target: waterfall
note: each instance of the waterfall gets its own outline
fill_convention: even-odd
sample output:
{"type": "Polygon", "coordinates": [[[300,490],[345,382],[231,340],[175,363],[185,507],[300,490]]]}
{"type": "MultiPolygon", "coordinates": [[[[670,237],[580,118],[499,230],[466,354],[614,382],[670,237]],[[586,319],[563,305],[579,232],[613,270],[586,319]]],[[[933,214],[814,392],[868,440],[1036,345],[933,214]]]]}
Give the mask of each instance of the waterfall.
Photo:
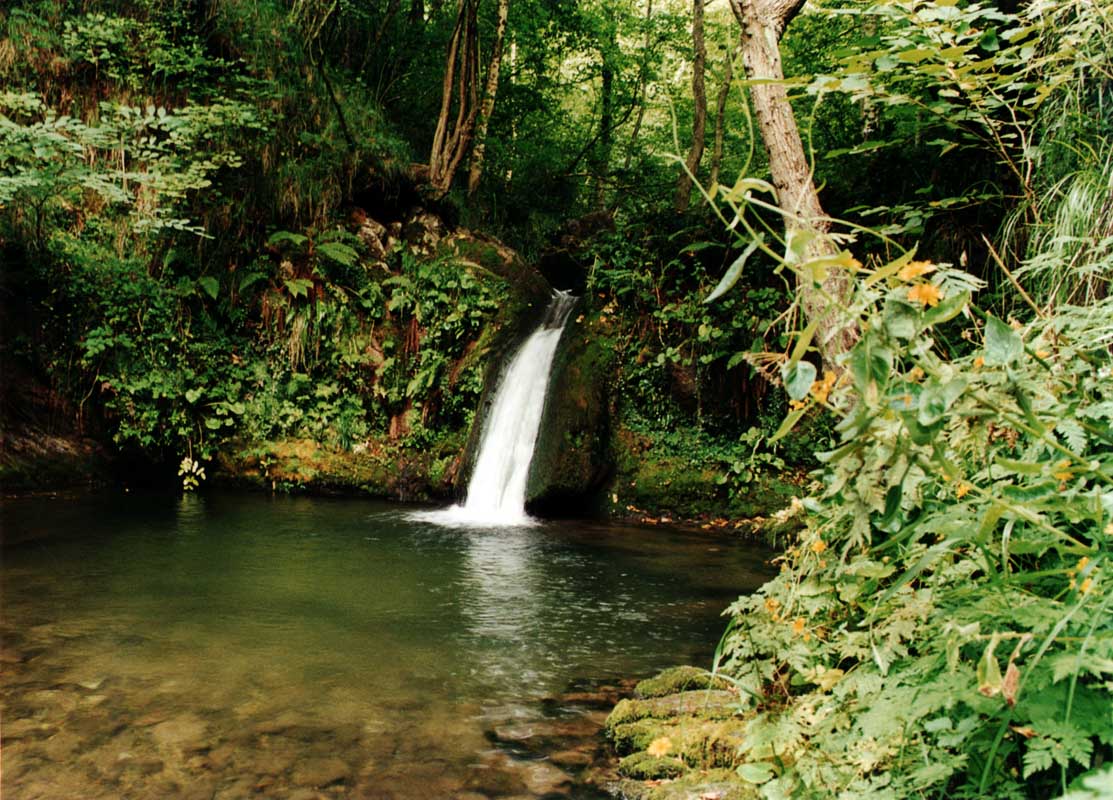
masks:
{"type": "Polygon", "coordinates": [[[464,503],[442,511],[421,513],[420,518],[444,524],[483,526],[528,525],[533,521],[525,511],[526,484],[542,417],[553,358],[567,319],[577,299],[567,292],[556,292],[537,329],[518,349],[502,376],[485,423],[477,458],[464,503]]]}

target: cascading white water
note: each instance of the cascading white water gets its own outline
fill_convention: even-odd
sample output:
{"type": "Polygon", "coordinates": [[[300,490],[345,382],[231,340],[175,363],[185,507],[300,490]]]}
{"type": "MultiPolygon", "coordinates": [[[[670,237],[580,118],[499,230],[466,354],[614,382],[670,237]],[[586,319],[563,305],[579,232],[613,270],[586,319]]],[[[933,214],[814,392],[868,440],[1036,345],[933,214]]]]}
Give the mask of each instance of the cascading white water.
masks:
{"type": "Polygon", "coordinates": [[[547,309],[539,327],[522,345],[510,362],[498,386],[493,404],[487,416],[477,458],[464,503],[442,511],[421,513],[422,519],[450,525],[497,526],[530,524],[532,520],[525,510],[525,496],[530,464],[540,427],[552,362],[565,324],[576,300],[570,293],[557,292],[547,309]]]}

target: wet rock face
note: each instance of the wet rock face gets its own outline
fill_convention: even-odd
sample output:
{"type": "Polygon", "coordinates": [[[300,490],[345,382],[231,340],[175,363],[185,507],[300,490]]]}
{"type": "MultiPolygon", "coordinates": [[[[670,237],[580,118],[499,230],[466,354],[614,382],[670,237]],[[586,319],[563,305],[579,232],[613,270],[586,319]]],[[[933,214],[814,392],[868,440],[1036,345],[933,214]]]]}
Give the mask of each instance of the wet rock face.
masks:
{"type": "Polygon", "coordinates": [[[601,493],[613,470],[613,458],[611,448],[611,389],[614,381],[615,351],[601,326],[587,322],[585,315],[575,311],[565,330],[553,367],[543,421],[535,449],[527,492],[527,508],[537,513],[557,516],[592,511],[599,507],[601,493]]]}

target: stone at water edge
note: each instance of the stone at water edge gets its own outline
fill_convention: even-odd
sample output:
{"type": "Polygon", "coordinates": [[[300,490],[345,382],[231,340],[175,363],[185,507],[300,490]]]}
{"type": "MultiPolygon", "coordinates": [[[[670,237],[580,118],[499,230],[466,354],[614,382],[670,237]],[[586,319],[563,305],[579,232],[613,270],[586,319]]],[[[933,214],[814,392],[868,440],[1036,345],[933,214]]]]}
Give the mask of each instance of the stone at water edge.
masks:
{"type": "Polygon", "coordinates": [[[706,670],[691,666],[680,666],[665,670],[654,677],[639,682],[634,689],[635,698],[644,699],[671,695],[686,691],[703,690],[707,689],[728,690],[731,685],[727,680],[719,676],[714,676],[706,670]]]}

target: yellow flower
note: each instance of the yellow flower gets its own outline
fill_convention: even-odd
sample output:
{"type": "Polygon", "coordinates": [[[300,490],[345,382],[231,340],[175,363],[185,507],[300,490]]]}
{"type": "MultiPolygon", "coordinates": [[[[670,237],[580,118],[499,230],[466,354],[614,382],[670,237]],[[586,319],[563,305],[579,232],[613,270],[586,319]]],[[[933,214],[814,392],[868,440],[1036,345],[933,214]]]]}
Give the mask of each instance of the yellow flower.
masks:
{"type": "Polygon", "coordinates": [[[925,373],[923,369],[918,366],[915,366],[907,373],[907,379],[913,382],[919,382],[925,377],[925,373]]]}
{"type": "Polygon", "coordinates": [[[1047,359],[1051,354],[1049,351],[1042,349],[1036,351],[1036,356],[1042,359],[1047,359]]]}
{"type": "Polygon", "coordinates": [[[804,631],[805,623],[805,619],[802,617],[797,617],[792,624],[792,630],[794,635],[798,635],[804,631]]]}
{"type": "Polygon", "coordinates": [[[646,752],[651,756],[659,758],[670,752],[672,748],[672,741],[667,737],[661,737],[652,741],[647,748],[646,752]]]}
{"type": "Polygon", "coordinates": [[[1093,582],[1092,578],[1088,577],[1082,581],[1079,587],[1079,591],[1083,594],[1087,594],[1090,590],[1093,582]]]}
{"type": "Polygon", "coordinates": [[[1076,571],[1083,571],[1088,564],[1090,560],[1087,555],[1080,558],[1080,559],[1076,567],[1076,571]]]}
{"type": "Polygon", "coordinates": [[[791,410],[797,410],[803,408],[807,405],[806,401],[802,400],[791,400],[789,404],[791,410]]]}
{"type": "Polygon", "coordinates": [[[767,598],[764,603],[765,609],[771,614],[775,614],[776,611],[780,604],[776,598],[767,598]]]}
{"type": "Polygon", "coordinates": [[[974,359],[973,365],[976,370],[984,366],[985,360],[983,356],[979,356],[974,359]]]}
{"type": "Polygon", "coordinates": [[[913,302],[919,302],[925,307],[930,307],[938,305],[943,296],[941,290],[936,285],[925,283],[918,283],[910,288],[908,295],[908,299],[913,302]]]}
{"type": "Polygon", "coordinates": [[[903,267],[898,274],[899,278],[905,281],[909,281],[935,271],[936,266],[930,262],[926,261],[912,261],[903,267]]]}
{"type": "Polygon", "coordinates": [[[966,483],[961,483],[956,490],[956,498],[961,499],[967,495],[971,490],[971,486],[966,483]]]}
{"type": "Polygon", "coordinates": [[[819,539],[813,543],[811,547],[812,551],[818,554],[823,553],[827,548],[827,544],[821,539],[819,539]]]}
{"type": "Polygon", "coordinates": [[[824,374],[823,379],[813,382],[810,391],[818,403],[826,403],[829,394],[837,379],[836,373],[829,371],[824,374]]]}

